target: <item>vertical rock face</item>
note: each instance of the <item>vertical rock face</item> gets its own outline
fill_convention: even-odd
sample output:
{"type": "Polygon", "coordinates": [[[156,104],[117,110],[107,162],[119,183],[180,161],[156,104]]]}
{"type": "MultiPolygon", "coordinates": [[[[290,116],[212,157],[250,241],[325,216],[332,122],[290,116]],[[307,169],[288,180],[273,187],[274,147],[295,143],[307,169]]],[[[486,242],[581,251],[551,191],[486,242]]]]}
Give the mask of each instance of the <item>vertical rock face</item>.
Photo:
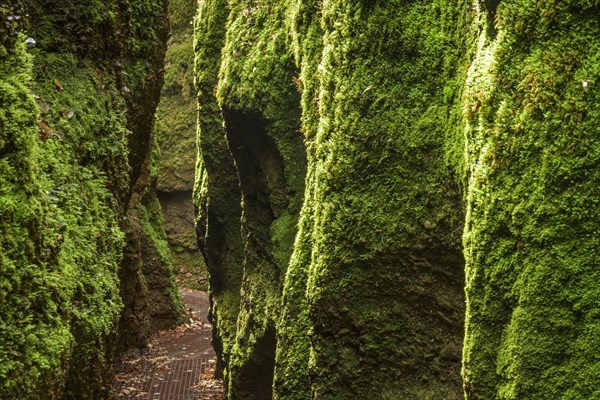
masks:
{"type": "Polygon", "coordinates": [[[191,191],[194,184],[196,149],[196,118],[197,99],[195,95],[194,80],[193,20],[195,15],[197,2],[193,0],[174,0],[169,2],[170,28],[170,35],[165,60],[165,83],[163,87],[161,101],[157,110],[157,124],[156,128],[159,147],[161,152],[157,186],[159,190],[164,192],[191,191]]]}
{"type": "Polygon", "coordinates": [[[205,258],[207,269],[210,275],[210,286],[211,304],[210,317],[213,327],[213,345],[218,356],[217,365],[217,374],[228,373],[227,367],[235,340],[237,315],[239,311],[240,291],[243,272],[243,243],[240,235],[241,213],[241,195],[237,173],[232,156],[227,143],[222,117],[215,93],[221,61],[220,56],[225,38],[225,27],[228,16],[227,0],[207,0],[200,3],[195,25],[195,66],[199,108],[198,119],[198,128],[199,160],[196,171],[195,195],[194,199],[198,215],[197,232],[199,246],[205,258]]]}
{"type": "Polygon", "coordinates": [[[462,391],[459,374],[463,307],[463,263],[460,242],[463,218],[460,194],[445,159],[447,137],[455,137],[446,129],[459,95],[453,80],[460,57],[454,47],[461,45],[452,29],[463,23],[462,9],[442,2],[376,5],[329,2],[321,8],[314,2],[227,2],[204,2],[197,20],[197,70],[200,93],[200,139],[204,184],[198,188],[200,213],[207,216],[205,246],[208,261],[218,250],[236,255],[241,264],[207,262],[213,286],[213,315],[228,312],[228,325],[216,318],[217,338],[226,342],[223,358],[230,399],[310,398],[336,399],[380,394],[386,398],[460,398],[462,391]],[[229,180],[231,205],[241,201],[241,225],[210,217],[217,209],[212,200],[223,196],[223,181],[229,180]],[[227,248],[210,247],[211,235],[229,230],[227,248]],[[220,305],[223,286],[238,303],[230,308],[220,305]],[[216,169],[214,143],[218,141],[221,158],[231,167],[216,169]],[[218,29],[224,34],[218,42],[208,35],[218,29]],[[299,233],[293,245],[300,207],[299,233]],[[233,170],[238,182],[230,180],[233,170]]]}
{"type": "Polygon", "coordinates": [[[445,161],[445,141],[457,91],[454,82],[461,46],[453,31],[461,26],[463,8],[445,1],[413,2],[400,1],[376,2],[331,1],[323,4],[321,19],[323,31],[323,51],[316,77],[319,81],[319,121],[315,143],[313,207],[306,210],[312,213],[312,256],[309,268],[307,293],[311,326],[311,370],[312,396],[319,399],[368,398],[375,392],[379,398],[399,399],[410,398],[461,399],[460,359],[463,313],[463,263],[460,241],[463,215],[459,190],[445,161]]]}
{"type": "Polygon", "coordinates": [[[158,147],[160,151],[157,182],[157,191],[163,213],[168,242],[178,280],[187,287],[206,288],[206,269],[203,258],[197,246],[195,231],[193,202],[192,198],[197,150],[196,145],[197,101],[194,86],[193,20],[197,4],[196,0],[169,1],[170,33],[165,60],[165,82],[157,111],[156,134],[158,147]]]}
{"type": "Polygon", "coordinates": [[[0,5],[0,386],[1,399],[98,399],[107,397],[111,363],[118,332],[119,319],[123,316],[122,342],[142,344],[148,332],[177,319],[177,304],[169,269],[160,257],[160,225],[151,225],[157,204],[151,188],[150,159],[152,123],[162,80],[160,72],[166,37],[164,3],[139,0],[133,3],[89,1],[84,2],[29,0],[0,5]]]}
{"type": "Polygon", "coordinates": [[[117,21],[127,25],[115,27],[116,49],[122,49],[121,61],[116,60],[116,78],[124,92],[127,108],[127,126],[131,132],[128,138],[128,150],[130,187],[123,225],[127,240],[120,276],[124,308],[120,324],[120,341],[123,346],[143,346],[151,333],[174,325],[183,309],[174,281],[170,253],[166,243],[160,206],[155,193],[157,174],[156,160],[152,158],[155,144],[154,131],[154,113],[159,102],[163,78],[164,57],[168,32],[167,5],[165,1],[139,1],[128,6],[120,4],[117,21]],[[121,43],[117,41],[121,34],[130,35],[121,43]]]}
{"type": "Polygon", "coordinates": [[[282,310],[279,323],[274,382],[274,399],[295,399],[299,400],[309,398],[311,389],[309,383],[310,330],[311,326],[308,316],[308,305],[306,294],[309,267],[312,259],[314,238],[313,233],[314,222],[316,170],[314,166],[316,153],[315,139],[318,131],[319,119],[319,82],[316,78],[322,51],[322,30],[320,26],[320,15],[317,2],[294,1],[290,3],[288,26],[292,35],[292,49],[299,72],[297,80],[301,94],[301,127],[305,140],[307,163],[307,170],[303,203],[298,225],[298,231],[292,255],[285,277],[282,296],[282,310]]]}
{"type": "Polygon", "coordinates": [[[460,399],[585,399],[598,397],[598,212],[598,39],[600,28],[596,2],[550,1],[541,5],[523,1],[312,1],[262,2],[205,0],[196,23],[196,63],[200,94],[200,141],[202,153],[196,193],[202,223],[199,228],[211,275],[214,317],[230,399],[460,399]],[[303,135],[303,147],[291,132],[299,128],[303,135]],[[302,186],[294,171],[305,178],[302,186]],[[293,94],[292,81],[301,95],[293,94]]]}
{"type": "Polygon", "coordinates": [[[301,201],[305,171],[305,153],[300,128],[299,95],[294,85],[295,67],[292,58],[285,23],[285,3],[251,4],[244,2],[207,2],[201,4],[197,25],[197,80],[200,91],[200,146],[206,178],[203,188],[205,202],[200,204],[206,221],[203,245],[211,278],[211,287],[214,304],[212,311],[213,322],[216,328],[216,342],[222,344],[225,377],[230,398],[262,399],[271,398],[276,348],[276,335],[282,283],[291,253],[301,201]]]}
{"type": "Polygon", "coordinates": [[[467,215],[465,236],[467,312],[464,357],[465,392],[468,399],[588,399],[600,396],[598,367],[600,328],[598,316],[599,240],[600,215],[598,205],[600,183],[598,126],[600,122],[598,80],[600,64],[598,4],[593,2],[551,1],[536,6],[526,1],[502,1],[496,10],[479,5],[477,53],[468,73],[465,97],[468,179],[467,215]]]}

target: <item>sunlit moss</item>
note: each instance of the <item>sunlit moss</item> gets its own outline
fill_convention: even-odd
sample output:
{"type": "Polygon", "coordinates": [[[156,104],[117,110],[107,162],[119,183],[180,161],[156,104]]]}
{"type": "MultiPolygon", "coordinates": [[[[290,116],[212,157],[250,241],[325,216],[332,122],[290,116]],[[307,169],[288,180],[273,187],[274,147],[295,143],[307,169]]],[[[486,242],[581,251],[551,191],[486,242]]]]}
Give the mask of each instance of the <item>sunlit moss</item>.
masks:
{"type": "Polygon", "coordinates": [[[98,96],[102,78],[77,65],[72,57],[57,57],[37,52],[35,56],[35,69],[29,73],[24,65],[23,72],[15,82],[10,75],[3,81],[3,87],[21,90],[21,99],[10,103],[17,113],[4,114],[8,120],[3,126],[13,126],[5,140],[6,148],[17,145],[21,150],[12,153],[15,163],[1,163],[7,167],[0,175],[6,182],[2,196],[3,211],[14,215],[3,219],[2,232],[2,285],[3,289],[1,358],[3,383],[0,393],[7,398],[57,398],[64,390],[72,394],[86,392],[76,387],[84,382],[88,389],[87,396],[95,397],[107,382],[110,349],[122,305],[118,290],[119,283],[117,274],[123,246],[123,236],[115,216],[116,204],[108,186],[104,162],[111,162],[115,178],[126,181],[124,136],[126,132],[123,112],[107,111],[102,119],[95,111],[112,103],[111,95],[98,96]],[[29,79],[38,99],[36,105],[28,88],[22,84],[29,79]],[[21,194],[26,195],[17,204],[9,200],[21,194]],[[28,184],[13,188],[9,182],[20,181],[28,184]],[[27,124],[19,123],[18,114],[26,118],[27,124]],[[13,169],[18,163],[28,168],[13,169]],[[69,373],[69,366],[78,373],[69,373]]]}
{"type": "Polygon", "coordinates": [[[226,193],[241,205],[242,227],[231,212],[227,221],[213,217],[203,234],[228,226],[228,244],[236,243],[234,231],[241,228],[245,252],[229,251],[230,260],[245,261],[243,284],[240,270],[212,270],[214,282],[231,282],[221,307],[230,319],[218,327],[229,345],[225,357],[230,394],[236,395],[252,356],[276,322],[277,344],[273,394],[277,399],[333,399],[376,396],[383,398],[462,398],[463,384],[468,398],[495,399],[593,398],[598,395],[593,376],[598,374],[596,344],[597,254],[597,117],[598,34],[597,5],[592,2],[450,2],[439,0],[423,2],[297,1],[281,2],[204,2],[204,13],[197,23],[196,75],[201,93],[200,133],[202,214],[211,220],[210,198],[219,199],[226,193]],[[260,165],[261,158],[244,139],[258,132],[273,140],[260,143],[265,153],[274,145],[281,153],[288,186],[298,190],[301,175],[306,185],[292,253],[273,251],[273,243],[285,251],[292,243],[289,226],[302,197],[288,198],[288,211],[271,173],[266,196],[245,171],[260,165]],[[308,163],[307,172],[296,170],[298,163],[280,133],[293,127],[302,131],[308,163]],[[466,261],[467,312],[462,384],[459,374],[463,308],[463,254],[466,261]],[[217,165],[239,178],[240,193],[209,182],[218,174],[217,165]],[[266,253],[279,262],[279,269],[263,261],[266,253]],[[216,30],[220,40],[209,40],[216,30]],[[291,95],[297,87],[302,97],[291,95]]]}
{"type": "Polygon", "coordinates": [[[600,146],[596,132],[598,124],[598,92],[594,87],[600,52],[595,40],[600,30],[597,18],[598,6],[592,3],[551,1],[538,6],[524,1],[500,2],[495,15],[483,6],[479,11],[480,20],[473,30],[479,35],[479,47],[469,70],[464,102],[467,127],[465,132],[468,173],[467,214],[465,235],[467,314],[463,372],[467,398],[530,399],[587,399],[597,397],[598,352],[592,332],[598,332],[597,309],[590,301],[598,296],[598,231],[600,216],[597,211],[599,174],[597,166],[600,146]]]}
{"type": "Polygon", "coordinates": [[[124,306],[121,276],[124,253],[128,254],[124,213],[132,193],[139,196],[148,187],[137,179],[141,172],[149,174],[149,164],[129,154],[135,140],[139,140],[136,150],[148,144],[136,129],[152,116],[151,88],[161,82],[152,63],[156,54],[160,54],[160,21],[164,19],[164,8],[160,2],[135,1],[120,9],[116,2],[85,1],[78,2],[33,0],[18,2],[26,7],[10,13],[13,21],[17,15],[24,24],[6,25],[7,5],[0,5],[1,28],[0,85],[0,252],[0,397],[8,399],[99,399],[107,396],[119,320],[124,306]],[[26,51],[24,34],[17,32],[25,27],[37,46],[26,51]],[[126,12],[129,19],[117,18],[117,14],[126,12]],[[151,60],[143,63],[139,51],[151,60]],[[129,173],[137,180],[133,188],[129,173]]]}
{"type": "Polygon", "coordinates": [[[237,317],[239,312],[241,283],[243,272],[242,239],[240,235],[241,211],[241,195],[235,166],[226,140],[221,111],[216,100],[215,93],[221,60],[221,50],[225,40],[226,24],[229,13],[226,0],[207,0],[200,3],[194,27],[195,71],[195,82],[198,92],[198,159],[194,192],[194,201],[197,211],[197,234],[210,276],[209,290],[212,302],[209,316],[213,325],[213,345],[217,354],[217,374],[224,375],[224,382],[228,382],[229,371],[227,367],[232,349],[235,341],[237,317]]]}

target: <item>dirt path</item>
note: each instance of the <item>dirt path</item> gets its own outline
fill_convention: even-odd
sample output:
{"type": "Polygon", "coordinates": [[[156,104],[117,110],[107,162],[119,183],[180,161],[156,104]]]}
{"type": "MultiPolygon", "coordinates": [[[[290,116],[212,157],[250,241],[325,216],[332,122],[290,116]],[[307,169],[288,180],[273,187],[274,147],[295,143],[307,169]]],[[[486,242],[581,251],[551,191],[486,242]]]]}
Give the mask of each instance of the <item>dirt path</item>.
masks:
{"type": "Polygon", "coordinates": [[[211,336],[211,327],[207,320],[208,296],[204,292],[182,289],[182,296],[189,310],[187,323],[172,330],[161,332],[154,336],[146,350],[133,350],[123,358],[117,368],[110,399],[115,400],[131,399],[142,400],[215,400],[223,398],[221,382],[212,378],[215,355],[210,342],[211,336]]]}

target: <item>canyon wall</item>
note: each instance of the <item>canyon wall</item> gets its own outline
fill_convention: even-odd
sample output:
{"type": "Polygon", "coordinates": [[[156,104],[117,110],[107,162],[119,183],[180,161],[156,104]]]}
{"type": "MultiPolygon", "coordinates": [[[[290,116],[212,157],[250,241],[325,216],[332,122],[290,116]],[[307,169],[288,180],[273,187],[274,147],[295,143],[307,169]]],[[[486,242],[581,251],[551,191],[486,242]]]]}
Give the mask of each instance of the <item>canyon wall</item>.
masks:
{"type": "Polygon", "coordinates": [[[588,399],[600,396],[598,363],[600,332],[598,313],[599,236],[600,220],[597,204],[600,194],[599,143],[598,130],[600,124],[598,78],[600,72],[598,39],[600,31],[598,2],[552,1],[537,5],[523,0],[480,3],[473,27],[476,51],[467,76],[464,101],[467,177],[465,246],[467,311],[463,368],[466,399],[588,399]]]}
{"type": "Polygon", "coordinates": [[[195,192],[200,212],[200,236],[211,277],[216,342],[225,344],[221,360],[230,399],[288,399],[366,397],[374,391],[387,398],[431,397],[461,398],[460,359],[464,306],[461,237],[464,216],[459,187],[454,180],[450,142],[457,137],[455,106],[460,102],[460,87],[455,80],[465,45],[452,29],[467,24],[461,8],[438,1],[425,5],[327,3],[321,9],[317,2],[284,2],[204,1],[196,22],[197,81],[200,92],[199,140],[203,162],[197,174],[205,179],[195,192]],[[226,230],[230,232],[219,248],[209,243],[226,230]],[[230,205],[214,204],[225,196],[230,205]]]}
{"type": "Polygon", "coordinates": [[[192,193],[194,185],[197,150],[196,140],[197,110],[197,100],[194,84],[193,20],[196,12],[197,0],[171,0],[168,7],[169,11],[170,32],[165,59],[164,83],[159,104],[156,113],[155,133],[157,138],[158,170],[156,188],[161,207],[174,270],[179,284],[188,288],[206,290],[207,284],[206,266],[196,242],[194,208],[192,193]]]}
{"type": "Polygon", "coordinates": [[[598,143],[597,138],[598,6],[595,2],[461,1],[272,1],[202,0],[196,22],[196,74],[199,92],[199,131],[200,155],[195,196],[199,238],[211,276],[212,312],[220,360],[229,399],[460,399],[497,399],[592,398],[598,395],[597,253],[598,143]]]}
{"type": "Polygon", "coordinates": [[[1,258],[0,283],[0,399],[106,399],[113,358],[117,347],[143,346],[149,334],[176,322],[181,308],[170,268],[164,257],[164,235],[158,203],[154,194],[151,151],[154,114],[162,83],[162,67],[167,32],[166,3],[150,1],[123,2],[90,0],[82,2],[33,0],[9,2],[0,6],[0,169],[0,250],[1,258]]]}

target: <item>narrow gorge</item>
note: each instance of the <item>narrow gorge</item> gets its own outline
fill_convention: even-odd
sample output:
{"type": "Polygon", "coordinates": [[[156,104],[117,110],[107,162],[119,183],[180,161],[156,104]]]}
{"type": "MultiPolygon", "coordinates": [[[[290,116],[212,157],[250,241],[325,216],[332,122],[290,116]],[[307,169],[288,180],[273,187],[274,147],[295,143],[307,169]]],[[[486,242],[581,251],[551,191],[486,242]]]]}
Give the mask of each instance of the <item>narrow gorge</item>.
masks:
{"type": "Polygon", "coordinates": [[[587,400],[600,398],[600,103],[600,3],[596,0],[384,0],[29,0],[7,0],[0,4],[0,400],[109,400],[114,364],[129,348],[146,348],[155,335],[189,320],[178,287],[208,291],[216,376],[224,382],[221,398],[231,400],[498,400],[587,400]]]}

